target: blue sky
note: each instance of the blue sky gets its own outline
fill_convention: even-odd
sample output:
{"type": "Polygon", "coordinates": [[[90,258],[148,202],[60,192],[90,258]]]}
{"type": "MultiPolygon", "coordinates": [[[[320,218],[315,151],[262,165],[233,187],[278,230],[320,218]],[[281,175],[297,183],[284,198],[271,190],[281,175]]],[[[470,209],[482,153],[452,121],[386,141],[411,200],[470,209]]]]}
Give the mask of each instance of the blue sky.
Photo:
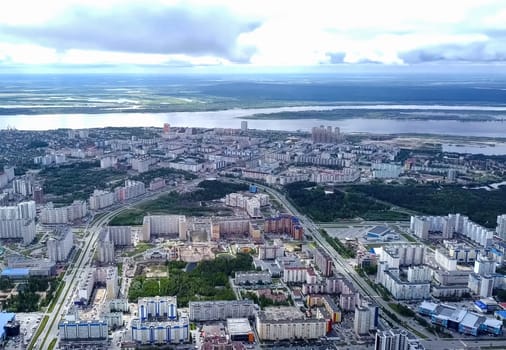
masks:
{"type": "Polygon", "coordinates": [[[1,0],[0,5],[0,70],[90,70],[106,67],[112,71],[147,70],[173,71],[184,70],[202,71],[211,70],[249,71],[264,70],[282,71],[291,68],[313,70],[364,65],[407,67],[428,66],[437,67],[453,65],[501,69],[506,57],[506,0],[414,0],[410,1],[338,0],[285,1],[281,0],[227,1],[184,1],[162,0],[141,1],[115,0],[15,0],[1,0]]]}

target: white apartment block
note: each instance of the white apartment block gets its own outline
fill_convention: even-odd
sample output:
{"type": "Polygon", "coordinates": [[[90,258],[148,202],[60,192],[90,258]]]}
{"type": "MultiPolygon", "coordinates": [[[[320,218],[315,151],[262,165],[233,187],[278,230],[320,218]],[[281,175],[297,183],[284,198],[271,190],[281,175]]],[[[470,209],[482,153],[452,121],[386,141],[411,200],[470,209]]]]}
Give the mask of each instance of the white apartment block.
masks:
{"type": "Polygon", "coordinates": [[[63,231],[57,232],[55,237],[48,239],[46,245],[47,247],[48,257],[51,261],[58,262],[66,261],[73,247],[73,234],[72,230],[68,229],[63,231]]]}
{"type": "Polygon", "coordinates": [[[267,340],[271,341],[280,340],[307,339],[318,339],[326,335],[326,323],[325,319],[307,318],[297,307],[268,307],[263,310],[258,312],[256,319],[256,327],[260,340],[267,340]]]}
{"type": "Polygon", "coordinates": [[[149,241],[151,239],[151,235],[178,235],[179,240],[186,240],[188,231],[187,223],[185,215],[154,215],[152,216],[145,216],[143,220],[143,224],[141,240],[145,241],[149,241]]]}
{"type": "Polygon", "coordinates": [[[74,201],[71,205],[62,207],[55,208],[52,202],[49,203],[41,210],[40,219],[43,224],[65,224],[81,219],[87,215],[87,205],[85,201],[74,201]]]}
{"type": "Polygon", "coordinates": [[[109,239],[113,242],[115,246],[128,246],[132,245],[132,231],[131,226],[108,226],[107,229],[109,235],[109,239]]]}
{"type": "Polygon", "coordinates": [[[356,168],[345,168],[341,170],[318,170],[318,172],[310,174],[310,181],[318,183],[341,183],[354,182],[360,180],[360,170],[356,168]]]}
{"type": "Polygon", "coordinates": [[[116,201],[122,202],[127,200],[133,198],[140,196],[146,193],[145,186],[143,182],[131,180],[126,180],[124,186],[116,188],[114,192],[116,201]]]}
{"type": "Polygon", "coordinates": [[[109,329],[107,322],[95,320],[79,320],[77,321],[63,321],[58,324],[58,332],[60,340],[65,341],[83,341],[107,340],[109,329]]]}
{"type": "Polygon", "coordinates": [[[383,247],[380,258],[380,261],[387,261],[389,268],[399,268],[399,266],[414,266],[423,264],[423,259],[425,252],[425,246],[418,244],[405,244],[407,245],[402,245],[383,247]]]}
{"type": "Polygon", "coordinates": [[[118,268],[115,266],[109,266],[107,267],[102,267],[96,268],[95,272],[96,276],[95,281],[100,283],[105,284],[106,290],[106,300],[112,300],[117,298],[119,290],[118,279],[118,268]]]}
{"type": "Polygon", "coordinates": [[[199,322],[210,321],[225,320],[229,318],[250,318],[254,316],[255,310],[255,304],[249,298],[244,300],[220,301],[193,301],[189,302],[189,316],[190,320],[199,322]]]}
{"type": "Polygon", "coordinates": [[[415,266],[411,267],[411,265],[408,269],[407,274],[407,281],[411,283],[422,282],[430,282],[432,278],[432,272],[430,268],[426,266],[415,266]]]}
{"type": "Polygon", "coordinates": [[[137,343],[142,345],[153,344],[177,344],[189,342],[189,321],[187,317],[181,317],[177,320],[157,322],[141,322],[141,320],[137,319],[132,320],[131,327],[132,340],[137,343]]]}
{"type": "Polygon", "coordinates": [[[497,217],[497,223],[496,232],[501,238],[506,239],[506,214],[502,214],[497,217]]]}
{"type": "Polygon", "coordinates": [[[90,300],[96,280],[96,272],[94,268],[89,268],[81,274],[81,279],[78,287],[77,294],[77,299],[85,301],[86,303],[90,300]]]}
{"type": "Polygon", "coordinates": [[[377,282],[383,285],[392,295],[396,300],[415,300],[430,298],[430,282],[410,282],[401,280],[399,269],[389,269],[387,264],[381,261],[378,265],[378,269],[377,282]]]}
{"type": "Polygon", "coordinates": [[[0,188],[3,187],[4,187],[11,181],[15,178],[14,167],[3,166],[3,171],[0,171],[0,188]]]}
{"type": "Polygon", "coordinates": [[[21,238],[24,245],[30,244],[34,239],[36,234],[36,230],[35,221],[32,219],[4,219],[0,221],[0,239],[16,239],[21,238]]]}
{"type": "Polygon", "coordinates": [[[447,216],[411,216],[410,231],[422,239],[428,239],[430,233],[437,232],[441,233],[442,238],[452,238],[454,232],[465,236],[484,247],[489,246],[492,242],[494,232],[489,230],[484,227],[473,222],[466,216],[458,214],[450,214],[447,216]]]}
{"type": "Polygon", "coordinates": [[[114,243],[108,240],[100,240],[98,243],[98,261],[102,263],[110,263],[115,261],[115,254],[114,243]]]}
{"type": "Polygon", "coordinates": [[[481,297],[485,298],[492,297],[495,281],[494,277],[490,275],[480,275],[473,273],[469,275],[468,286],[469,290],[473,293],[481,297]]]}
{"type": "Polygon", "coordinates": [[[12,182],[12,186],[14,193],[20,194],[25,197],[29,197],[32,193],[33,185],[31,181],[25,178],[23,179],[14,179],[12,182]]]}
{"type": "Polygon", "coordinates": [[[19,203],[15,206],[6,206],[0,207],[0,220],[25,219],[23,220],[31,219],[35,219],[36,215],[36,205],[34,201],[27,201],[19,203]]]}
{"type": "Polygon", "coordinates": [[[100,159],[100,168],[104,169],[109,168],[116,166],[117,162],[117,157],[113,156],[106,156],[100,159]]]}
{"type": "Polygon", "coordinates": [[[156,319],[162,319],[177,320],[177,298],[174,296],[165,296],[161,297],[157,296],[158,297],[144,298],[139,298],[138,303],[138,316],[141,322],[150,321],[156,319]]]}
{"type": "Polygon", "coordinates": [[[90,195],[89,202],[90,210],[97,210],[105,208],[110,206],[114,204],[115,202],[115,197],[114,193],[108,191],[98,190],[94,190],[94,191],[91,196],[90,195]]]}
{"type": "Polygon", "coordinates": [[[283,257],[284,255],[284,247],[283,243],[279,240],[274,240],[274,242],[272,245],[266,244],[259,245],[257,248],[258,250],[258,259],[265,260],[273,260],[279,257],[283,257]]]}

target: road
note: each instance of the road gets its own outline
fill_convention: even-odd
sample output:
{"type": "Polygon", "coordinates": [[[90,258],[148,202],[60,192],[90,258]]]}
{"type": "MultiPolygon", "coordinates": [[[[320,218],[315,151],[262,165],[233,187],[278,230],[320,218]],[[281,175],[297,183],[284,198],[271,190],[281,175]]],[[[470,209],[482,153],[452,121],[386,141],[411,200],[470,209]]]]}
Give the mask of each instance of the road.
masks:
{"type": "Polygon", "coordinates": [[[395,327],[396,326],[409,329],[417,332],[427,337],[434,337],[434,335],[429,333],[422,327],[415,323],[412,318],[407,318],[397,314],[388,304],[357,272],[357,271],[346,262],[321,235],[319,229],[315,223],[306,216],[300,213],[287,199],[284,195],[273,189],[265,186],[258,185],[258,187],[275,197],[279,202],[283,204],[288,211],[299,218],[306,234],[312,236],[315,242],[319,244],[331,257],[338,272],[353,282],[356,287],[360,290],[362,294],[368,297],[384,310],[387,310],[398,317],[401,321],[401,325],[383,312],[382,317],[395,327]]]}
{"type": "MultiPolygon", "coordinates": [[[[101,230],[113,217],[137,204],[141,204],[142,202],[155,199],[168,192],[162,191],[160,192],[148,192],[144,195],[132,199],[125,203],[120,207],[113,207],[113,210],[104,214],[99,216],[96,220],[89,223],[85,231],[85,239],[79,256],[71,269],[72,263],[66,271],[63,278],[65,285],[52,312],[47,312],[45,315],[49,316],[49,320],[46,325],[42,328],[40,339],[32,339],[33,349],[46,349],[51,340],[58,337],[58,322],[67,312],[73,301],[74,292],[78,286],[82,275],[93,262],[93,258],[96,248],[98,238],[101,230]]],[[[191,184],[200,181],[198,179],[191,182],[191,184]]],[[[187,188],[190,184],[184,184],[187,188]]]]}

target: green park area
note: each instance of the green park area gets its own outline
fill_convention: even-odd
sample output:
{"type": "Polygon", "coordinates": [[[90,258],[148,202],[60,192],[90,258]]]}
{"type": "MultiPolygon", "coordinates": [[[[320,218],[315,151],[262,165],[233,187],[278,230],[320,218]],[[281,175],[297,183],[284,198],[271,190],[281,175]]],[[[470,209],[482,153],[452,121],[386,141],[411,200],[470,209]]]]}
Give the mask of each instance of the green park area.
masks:
{"type": "Polygon", "coordinates": [[[172,214],[197,216],[216,215],[222,215],[230,213],[229,209],[221,207],[217,208],[205,202],[207,202],[225,197],[228,193],[247,190],[249,186],[242,184],[238,184],[213,180],[204,180],[198,184],[197,190],[192,192],[182,194],[175,191],[169,193],[125,211],[116,216],[111,220],[110,225],[142,225],[143,216],[153,214],[172,214]]]}
{"type": "Polygon", "coordinates": [[[60,279],[43,277],[36,277],[32,276],[25,281],[15,282],[5,277],[0,278],[0,290],[5,291],[11,290],[16,286],[18,293],[10,296],[3,304],[3,309],[9,312],[33,312],[38,311],[42,307],[48,306],[55,295],[59,295],[59,291],[60,279]],[[45,292],[45,297],[40,296],[45,292]]]}
{"type": "Polygon", "coordinates": [[[229,278],[237,271],[244,271],[252,269],[252,257],[247,254],[239,253],[234,257],[221,256],[211,261],[200,261],[192,271],[185,271],[186,262],[168,262],[167,264],[169,277],[163,277],[148,278],[143,275],[134,277],[128,293],[128,298],[130,302],[135,302],[138,298],[143,297],[162,296],[166,295],[177,296],[179,305],[183,307],[187,306],[189,301],[198,300],[232,300],[236,299],[235,295],[229,283],[229,278]]]}

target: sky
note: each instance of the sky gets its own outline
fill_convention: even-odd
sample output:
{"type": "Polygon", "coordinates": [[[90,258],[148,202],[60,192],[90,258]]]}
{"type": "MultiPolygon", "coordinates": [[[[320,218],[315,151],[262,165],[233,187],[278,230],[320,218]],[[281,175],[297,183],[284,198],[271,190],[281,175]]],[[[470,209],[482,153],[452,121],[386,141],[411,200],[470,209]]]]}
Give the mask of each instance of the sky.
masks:
{"type": "Polygon", "coordinates": [[[353,68],[364,66],[408,68],[427,67],[442,69],[449,66],[480,67],[492,70],[502,69],[506,58],[506,0],[296,0],[213,0],[205,1],[145,0],[141,1],[117,0],[2,0],[0,4],[0,71],[90,71],[104,68],[111,71],[240,71],[244,72],[263,70],[282,71],[292,68],[312,70],[327,70],[340,67],[353,68]]]}

